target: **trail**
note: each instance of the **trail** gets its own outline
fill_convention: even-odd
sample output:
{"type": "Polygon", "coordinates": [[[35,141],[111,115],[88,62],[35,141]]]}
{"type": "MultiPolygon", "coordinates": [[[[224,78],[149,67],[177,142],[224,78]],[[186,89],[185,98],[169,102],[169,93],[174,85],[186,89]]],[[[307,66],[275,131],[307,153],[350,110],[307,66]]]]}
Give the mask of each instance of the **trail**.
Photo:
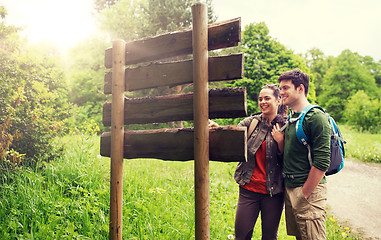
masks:
{"type": "Polygon", "coordinates": [[[347,222],[355,231],[363,233],[364,239],[381,239],[381,165],[379,164],[364,163],[359,161],[346,159],[344,168],[337,174],[327,177],[328,185],[328,204],[331,212],[339,222],[347,222]]]}

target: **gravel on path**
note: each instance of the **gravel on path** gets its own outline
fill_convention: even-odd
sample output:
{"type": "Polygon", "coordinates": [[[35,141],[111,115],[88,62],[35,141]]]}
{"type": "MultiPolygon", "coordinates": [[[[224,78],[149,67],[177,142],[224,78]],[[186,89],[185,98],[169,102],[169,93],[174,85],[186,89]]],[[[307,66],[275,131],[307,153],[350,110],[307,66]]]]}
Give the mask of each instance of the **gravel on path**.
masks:
{"type": "Polygon", "coordinates": [[[355,160],[346,159],[344,168],[338,173],[327,177],[328,187],[328,203],[330,211],[339,222],[347,222],[352,228],[354,230],[362,233],[365,239],[381,239],[381,164],[365,163],[355,160]]]}

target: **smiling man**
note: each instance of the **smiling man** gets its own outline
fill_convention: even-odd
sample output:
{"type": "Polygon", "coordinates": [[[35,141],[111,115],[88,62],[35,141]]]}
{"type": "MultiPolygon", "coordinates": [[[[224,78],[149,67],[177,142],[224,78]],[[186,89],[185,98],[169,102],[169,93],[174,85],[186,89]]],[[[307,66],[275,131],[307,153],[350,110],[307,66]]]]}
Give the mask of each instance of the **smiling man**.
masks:
{"type": "MultiPolygon", "coordinates": [[[[287,233],[294,236],[298,239],[326,239],[326,225],[325,221],[327,194],[325,173],[328,169],[330,161],[330,126],[327,118],[321,110],[314,108],[307,113],[303,122],[303,129],[309,140],[313,161],[311,166],[308,159],[308,149],[297,139],[295,127],[296,122],[290,124],[285,130],[284,151],[284,172],[286,192],[285,195],[285,208],[287,233]]],[[[291,118],[297,118],[302,110],[309,105],[307,98],[309,87],[309,75],[298,69],[295,69],[284,73],[279,76],[278,81],[280,84],[280,94],[284,105],[288,106],[292,109],[291,118]]]]}

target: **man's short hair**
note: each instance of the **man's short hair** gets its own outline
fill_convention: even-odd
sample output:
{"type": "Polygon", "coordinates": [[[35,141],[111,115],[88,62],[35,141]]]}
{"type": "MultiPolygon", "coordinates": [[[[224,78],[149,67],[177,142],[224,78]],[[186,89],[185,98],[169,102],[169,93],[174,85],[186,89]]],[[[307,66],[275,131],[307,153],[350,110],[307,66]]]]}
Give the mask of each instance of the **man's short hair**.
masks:
{"type": "Polygon", "coordinates": [[[278,80],[279,84],[282,80],[291,80],[291,81],[295,88],[295,90],[298,86],[303,85],[305,90],[305,96],[309,95],[308,94],[309,88],[309,81],[310,79],[308,74],[303,72],[299,69],[294,69],[283,73],[279,76],[278,80]]]}

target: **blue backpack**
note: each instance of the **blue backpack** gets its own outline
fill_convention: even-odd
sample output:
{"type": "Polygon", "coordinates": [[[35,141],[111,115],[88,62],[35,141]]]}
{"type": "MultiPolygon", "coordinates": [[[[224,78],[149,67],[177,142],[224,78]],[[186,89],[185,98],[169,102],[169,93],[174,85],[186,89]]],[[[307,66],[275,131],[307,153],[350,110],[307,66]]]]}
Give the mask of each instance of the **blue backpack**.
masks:
{"type": "Polygon", "coordinates": [[[323,112],[328,118],[331,128],[330,153],[331,151],[330,158],[330,166],[326,174],[328,176],[336,173],[340,171],[344,166],[344,162],[345,152],[344,145],[346,142],[343,138],[337,125],[333,118],[327,113],[326,113],[324,109],[317,105],[310,104],[303,109],[297,118],[291,118],[291,113],[288,118],[286,123],[280,131],[282,131],[291,123],[297,122],[295,126],[296,131],[296,135],[300,143],[307,147],[308,151],[308,159],[311,166],[312,166],[312,159],[310,147],[307,136],[305,134],[302,126],[305,115],[313,108],[318,108],[323,111],[323,112]]]}

